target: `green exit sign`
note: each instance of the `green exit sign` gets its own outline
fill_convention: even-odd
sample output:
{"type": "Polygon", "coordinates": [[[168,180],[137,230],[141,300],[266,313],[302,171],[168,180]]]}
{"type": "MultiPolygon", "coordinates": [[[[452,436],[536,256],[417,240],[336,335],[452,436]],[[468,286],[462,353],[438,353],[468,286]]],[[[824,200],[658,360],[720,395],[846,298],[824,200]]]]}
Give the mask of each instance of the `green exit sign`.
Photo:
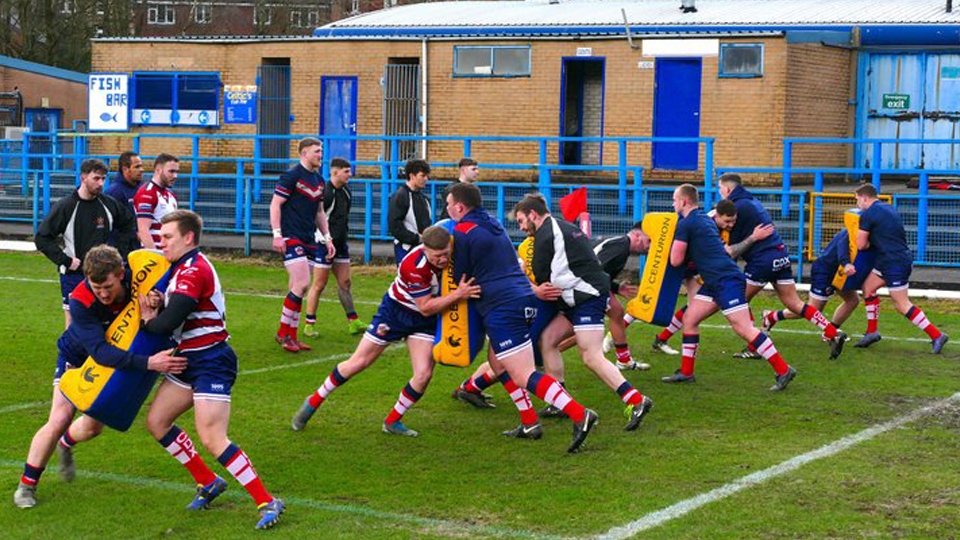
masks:
{"type": "Polygon", "coordinates": [[[905,110],[910,108],[910,95],[906,94],[883,94],[883,108],[899,110],[905,110]]]}

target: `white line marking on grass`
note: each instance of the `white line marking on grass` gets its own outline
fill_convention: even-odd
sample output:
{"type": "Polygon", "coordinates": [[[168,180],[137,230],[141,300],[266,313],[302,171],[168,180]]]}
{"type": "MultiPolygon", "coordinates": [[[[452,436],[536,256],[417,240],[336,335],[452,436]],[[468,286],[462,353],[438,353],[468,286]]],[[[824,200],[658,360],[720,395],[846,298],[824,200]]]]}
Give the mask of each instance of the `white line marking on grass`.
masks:
{"type": "Polygon", "coordinates": [[[35,402],[29,402],[12,405],[0,408],[0,414],[11,412],[42,406],[49,404],[49,402],[43,401],[39,401],[35,402]]]}
{"type": "Polygon", "coordinates": [[[352,353],[341,353],[321,358],[316,358],[309,360],[295,363],[275,365],[267,367],[241,371],[238,375],[249,375],[304,366],[322,363],[333,360],[337,360],[349,358],[352,353]]]}
{"type": "Polygon", "coordinates": [[[59,280],[48,279],[32,278],[17,277],[9,276],[0,276],[0,280],[11,281],[27,282],[44,283],[59,283],[59,280]]]}
{"type": "MultiPolygon", "coordinates": [[[[381,511],[367,507],[342,504],[333,504],[307,498],[291,496],[281,496],[288,506],[297,506],[337,514],[351,514],[386,521],[411,523],[417,526],[433,528],[441,533],[445,532],[452,536],[459,536],[466,532],[478,535],[521,538],[550,539],[558,537],[544,535],[533,532],[494,526],[476,525],[466,522],[423,517],[414,515],[381,511]]],[[[77,476],[96,480],[182,493],[186,496],[196,488],[187,482],[177,483],[145,477],[112,473],[77,470],[77,476]]],[[[248,495],[238,490],[225,492],[221,497],[242,500],[247,499],[248,495]]],[[[0,468],[22,468],[24,463],[14,460],[0,460],[0,468]]],[[[48,466],[46,470],[55,470],[56,466],[48,466]]]]}
{"type": "MultiPolygon", "coordinates": [[[[813,335],[820,336],[823,331],[800,330],[784,328],[779,325],[767,334],[774,336],[778,333],[798,334],[807,335],[813,335]]],[[[890,341],[917,342],[931,343],[932,339],[928,338],[902,337],[891,336],[883,335],[883,341],[890,341]]],[[[701,327],[716,329],[730,329],[730,325],[718,324],[700,324],[701,327]]]]}
{"type": "Polygon", "coordinates": [[[914,421],[921,417],[944,408],[960,399],[960,391],[947,398],[884,423],[878,424],[807,453],[799,455],[774,466],[740,478],[723,486],[646,515],[637,520],[620,527],[616,527],[597,537],[601,539],[624,539],[653,528],[680,517],[707,504],[723,499],[740,491],[795,470],[810,462],[831,456],[884,433],[914,421]]]}

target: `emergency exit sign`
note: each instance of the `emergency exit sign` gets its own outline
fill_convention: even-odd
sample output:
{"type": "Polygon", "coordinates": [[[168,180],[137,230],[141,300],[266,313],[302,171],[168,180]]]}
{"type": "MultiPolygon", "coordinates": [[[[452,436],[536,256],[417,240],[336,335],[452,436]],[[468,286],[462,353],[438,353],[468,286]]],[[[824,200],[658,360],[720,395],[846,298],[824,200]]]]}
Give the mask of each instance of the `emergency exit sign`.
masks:
{"type": "Polygon", "coordinates": [[[890,109],[901,110],[910,109],[910,95],[906,94],[883,94],[883,108],[890,109]]]}

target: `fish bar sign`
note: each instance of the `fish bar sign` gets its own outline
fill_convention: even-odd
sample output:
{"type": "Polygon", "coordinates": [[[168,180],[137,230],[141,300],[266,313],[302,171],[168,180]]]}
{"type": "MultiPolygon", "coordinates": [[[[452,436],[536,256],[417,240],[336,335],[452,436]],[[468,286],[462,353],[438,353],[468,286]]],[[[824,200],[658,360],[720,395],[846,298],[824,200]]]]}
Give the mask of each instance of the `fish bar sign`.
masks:
{"type": "Polygon", "coordinates": [[[121,73],[91,73],[88,77],[88,130],[93,131],[127,131],[129,126],[129,94],[128,75],[121,73]]]}

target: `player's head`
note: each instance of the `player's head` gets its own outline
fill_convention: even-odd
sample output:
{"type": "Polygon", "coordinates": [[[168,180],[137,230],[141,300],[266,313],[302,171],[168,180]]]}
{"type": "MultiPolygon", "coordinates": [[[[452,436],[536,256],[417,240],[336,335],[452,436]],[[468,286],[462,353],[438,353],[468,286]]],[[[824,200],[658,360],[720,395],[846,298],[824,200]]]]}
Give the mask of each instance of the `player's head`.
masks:
{"type": "Polygon", "coordinates": [[[628,237],[630,238],[630,253],[637,254],[647,253],[650,247],[651,241],[650,237],[642,230],[642,221],[636,222],[628,233],[628,237]]]}
{"type": "Polygon", "coordinates": [[[96,297],[101,303],[108,305],[122,299],[124,295],[123,282],[124,270],[123,260],[116,248],[102,244],[91,248],[86,255],[83,262],[83,273],[96,297]]]}
{"type": "Polygon", "coordinates": [[[742,179],[738,174],[732,173],[726,173],[720,176],[718,184],[718,189],[722,198],[727,198],[732,191],[738,186],[742,185],[742,179]]]}
{"type": "Polygon", "coordinates": [[[173,186],[179,174],[179,160],[176,156],[166,153],[160,153],[156,158],[154,164],[154,172],[153,181],[163,187],[169,188],[173,186]]]}
{"type": "Polygon", "coordinates": [[[341,158],[333,158],[330,163],[330,178],[335,187],[339,188],[348,183],[349,179],[352,175],[351,166],[348,160],[341,158]]]}
{"type": "Polygon", "coordinates": [[[549,215],[549,210],[547,206],[546,201],[542,194],[538,193],[529,193],[516,203],[513,209],[514,216],[520,229],[525,232],[530,236],[534,235],[545,217],[549,215]]]}
{"type": "Polygon", "coordinates": [[[479,165],[477,161],[469,157],[465,157],[458,162],[459,173],[459,180],[462,182],[472,183],[476,182],[479,176],[479,165]]]}
{"type": "Polygon", "coordinates": [[[104,182],[107,174],[107,168],[103,162],[98,159],[88,159],[82,162],[80,171],[82,195],[87,195],[83,198],[91,199],[100,195],[103,189],[104,182]]]}
{"type": "Polygon", "coordinates": [[[123,178],[132,185],[136,185],[142,180],[143,168],[142,160],[136,152],[130,151],[126,151],[119,156],[118,163],[119,170],[123,178]]]}
{"type": "Polygon", "coordinates": [[[482,206],[482,197],[479,189],[476,185],[462,182],[453,184],[450,188],[447,197],[447,211],[449,216],[456,221],[458,221],[473,209],[482,206]]]}
{"type": "Polygon", "coordinates": [[[319,139],[312,137],[305,137],[298,142],[298,153],[302,164],[309,170],[313,171],[317,170],[320,166],[323,154],[323,148],[322,143],[319,139]]]}
{"type": "Polygon", "coordinates": [[[735,203],[734,203],[728,199],[721,199],[715,207],[715,212],[714,219],[719,230],[731,231],[736,223],[738,213],[735,203]]]}
{"type": "Polygon", "coordinates": [[[198,246],[203,226],[201,217],[192,211],[180,209],[169,213],[161,218],[160,243],[159,247],[168,261],[175,262],[185,254],[198,246]]]}
{"type": "Polygon", "coordinates": [[[866,183],[857,187],[854,191],[858,208],[863,210],[869,207],[878,197],[878,193],[876,189],[872,184],[866,183]]]}
{"type": "Polygon", "coordinates": [[[419,159],[412,159],[406,162],[404,170],[407,176],[407,182],[411,189],[418,190],[423,189],[428,181],[431,170],[430,166],[425,160],[419,159]]]}
{"type": "Polygon", "coordinates": [[[422,233],[422,242],[424,246],[424,251],[430,264],[437,268],[445,268],[448,264],[451,251],[451,236],[449,232],[446,228],[434,225],[426,228],[422,233]]]}
{"type": "Polygon", "coordinates": [[[699,206],[699,196],[697,190],[692,184],[687,183],[681,185],[676,188],[673,194],[673,204],[674,210],[680,213],[686,210],[695,208],[699,206]]]}

